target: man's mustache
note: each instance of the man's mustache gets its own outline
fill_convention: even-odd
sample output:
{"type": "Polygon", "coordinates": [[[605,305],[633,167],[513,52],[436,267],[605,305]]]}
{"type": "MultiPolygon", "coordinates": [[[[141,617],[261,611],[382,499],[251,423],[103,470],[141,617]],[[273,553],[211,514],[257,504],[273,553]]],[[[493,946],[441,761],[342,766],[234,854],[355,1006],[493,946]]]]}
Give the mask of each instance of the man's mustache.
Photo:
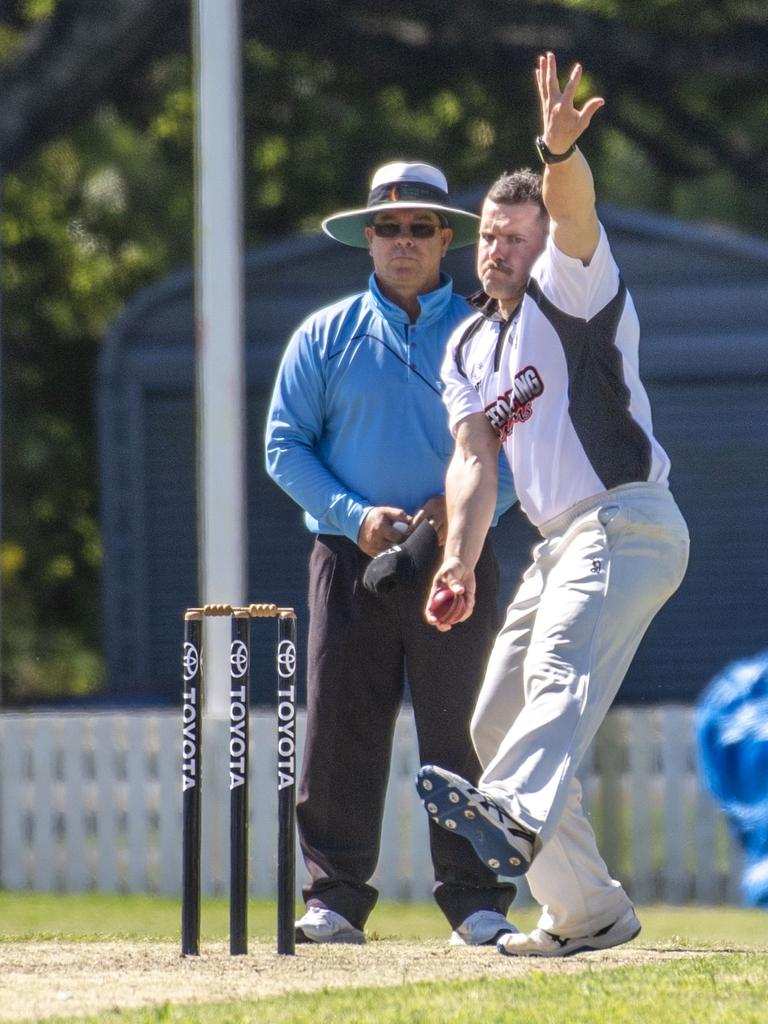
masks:
{"type": "Polygon", "coordinates": [[[481,266],[481,272],[484,273],[489,270],[494,270],[509,276],[512,274],[512,269],[507,265],[501,261],[491,258],[485,260],[481,266]]]}

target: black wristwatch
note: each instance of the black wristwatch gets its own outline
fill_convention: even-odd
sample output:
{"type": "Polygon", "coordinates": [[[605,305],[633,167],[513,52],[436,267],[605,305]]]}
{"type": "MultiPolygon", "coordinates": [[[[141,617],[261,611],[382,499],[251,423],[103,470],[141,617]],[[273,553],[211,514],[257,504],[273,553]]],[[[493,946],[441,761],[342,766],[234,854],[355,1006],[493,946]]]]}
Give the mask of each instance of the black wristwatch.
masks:
{"type": "Polygon", "coordinates": [[[570,146],[568,150],[561,154],[553,154],[544,141],[542,136],[538,136],[535,141],[535,145],[542,163],[547,164],[559,163],[566,160],[575,152],[577,148],[575,143],[570,146]]]}

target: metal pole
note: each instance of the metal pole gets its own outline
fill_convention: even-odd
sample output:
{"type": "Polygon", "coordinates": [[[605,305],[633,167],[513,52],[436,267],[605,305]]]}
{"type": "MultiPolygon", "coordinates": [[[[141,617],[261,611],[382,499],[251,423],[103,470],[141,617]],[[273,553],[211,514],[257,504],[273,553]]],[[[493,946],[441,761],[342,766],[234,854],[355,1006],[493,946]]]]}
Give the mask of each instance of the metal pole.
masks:
{"type": "Polygon", "coordinates": [[[296,618],[294,614],[283,614],[278,618],[277,677],[277,772],[278,806],[278,874],[277,913],[277,954],[293,955],[295,951],[294,913],[295,909],[295,835],[296,719],[296,618]]]}
{"type": "MultiPolygon", "coordinates": [[[[2,516],[3,502],[3,463],[2,459],[3,443],[3,369],[2,320],[2,290],[0,287],[0,546],[3,538],[2,528],[3,524],[2,516]]],[[[4,702],[2,645],[3,629],[3,604],[2,583],[0,579],[0,708],[4,702]]],[[[2,215],[4,207],[2,202],[5,177],[0,166],[0,230],[2,226],[2,215]]],[[[0,273],[2,270],[2,251],[0,251],[0,273]]]]}
{"type": "MultiPolygon", "coordinates": [[[[197,119],[196,124],[196,193],[197,197],[195,299],[198,432],[198,514],[200,593],[203,602],[229,601],[240,605],[244,599],[247,558],[245,515],[244,419],[245,393],[242,180],[242,113],[240,0],[196,0],[197,119]]],[[[226,659],[229,643],[224,622],[205,623],[205,642],[209,656],[208,701],[207,711],[223,720],[227,714],[227,688],[226,659]]]]}
{"type": "Polygon", "coordinates": [[[202,776],[202,728],[203,676],[201,643],[203,615],[200,611],[186,612],[184,623],[182,735],[182,956],[199,956],[201,892],[201,798],[202,776]]]}

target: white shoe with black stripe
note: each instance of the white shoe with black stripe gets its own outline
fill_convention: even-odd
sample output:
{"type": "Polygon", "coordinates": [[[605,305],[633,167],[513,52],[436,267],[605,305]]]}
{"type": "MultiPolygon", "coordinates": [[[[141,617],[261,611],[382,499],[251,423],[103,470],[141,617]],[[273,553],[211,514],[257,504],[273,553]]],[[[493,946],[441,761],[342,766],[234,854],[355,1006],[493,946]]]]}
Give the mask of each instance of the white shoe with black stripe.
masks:
{"type": "Polygon", "coordinates": [[[573,937],[564,937],[538,928],[527,934],[519,932],[501,936],[496,945],[500,953],[507,956],[540,957],[566,957],[581,953],[608,949],[629,942],[639,934],[641,926],[633,908],[629,908],[620,918],[589,936],[573,937]]]}
{"type": "Polygon", "coordinates": [[[535,836],[515,821],[491,798],[483,794],[463,778],[451,772],[433,765],[425,765],[417,773],[417,789],[427,811],[435,822],[447,831],[454,831],[469,840],[481,860],[499,876],[512,877],[524,874],[530,866],[533,857],[535,836]]]}

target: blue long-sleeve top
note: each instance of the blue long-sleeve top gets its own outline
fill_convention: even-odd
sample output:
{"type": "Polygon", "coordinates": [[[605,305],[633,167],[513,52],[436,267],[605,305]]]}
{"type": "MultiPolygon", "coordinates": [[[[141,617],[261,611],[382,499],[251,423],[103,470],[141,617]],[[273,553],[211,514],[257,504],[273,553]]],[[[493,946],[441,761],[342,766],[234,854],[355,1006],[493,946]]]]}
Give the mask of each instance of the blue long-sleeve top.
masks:
{"type": "MultiPolygon", "coordinates": [[[[444,478],[454,448],[442,399],[440,368],[448,340],[454,328],[473,312],[464,299],[453,292],[451,279],[442,274],[439,289],[419,297],[421,312],[414,324],[404,310],[383,296],[372,273],[367,291],[344,299],[314,313],[295,331],[282,358],[272,397],[266,428],[266,467],[271,478],[305,510],[305,523],[311,532],[346,536],[356,542],[362,522],[370,507],[382,505],[400,507],[413,515],[430,497],[444,492],[444,478]]],[[[495,521],[516,499],[506,459],[500,459],[499,489],[495,521]]]]}

